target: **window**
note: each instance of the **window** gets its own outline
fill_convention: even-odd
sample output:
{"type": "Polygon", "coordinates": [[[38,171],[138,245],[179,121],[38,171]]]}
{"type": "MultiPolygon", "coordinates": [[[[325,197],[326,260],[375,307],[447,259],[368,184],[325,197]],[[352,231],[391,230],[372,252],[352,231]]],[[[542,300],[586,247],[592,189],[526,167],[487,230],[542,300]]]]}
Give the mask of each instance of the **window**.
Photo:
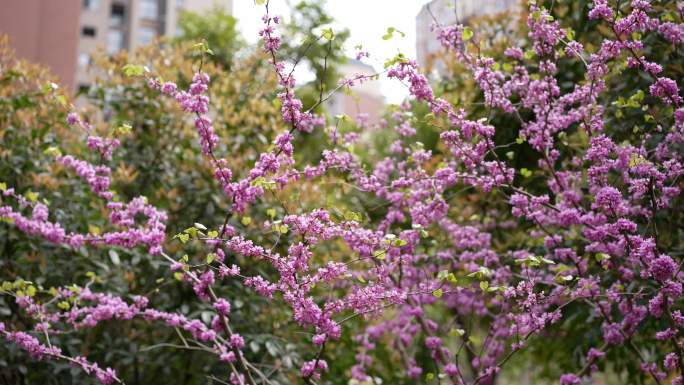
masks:
{"type": "Polygon", "coordinates": [[[124,41],[123,31],[114,29],[108,31],[107,38],[107,53],[111,55],[116,53],[123,49],[123,45],[124,41]]]}
{"type": "Polygon", "coordinates": [[[90,55],[87,53],[79,53],[78,58],[78,65],[80,68],[84,68],[88,65],[90,64],[90,55]]]}
{"type": "Polygon", "coordinates": [[[95,37],[96,35],[96,31],[95,27],[89,26],[83,26],[82,29],[82,35],[88,37],[95,37]]]}
{"type": "Polygon", "coordinates": [[[99,0],[83,0],[83,9],[88,10],[95,10],[98,8],[99,4],[99,0]]]}
{"type": "Polygon", "coordinates": [[[146,19],[157,20],[159,11],[158,8],[158,0],[140,0],[139,7],[140,17],[146,19]]]}
{"type": "Polygon", "coordinates": [[[110,26],[120,26],[123,24],[125,15],[125,5],[118,3],[112,3],[111,7],[110,20],[110,26]]]}
{"type": "Polygon", "coordinates": [[[495,8],[494,11],[497,12],[502,12],[506,10],[507,8],[507,6],[506,1],[502,0],[498,0],[495,4],[495,8]]]}
{"type": "Polygon", "coordinates": [[[176,6],[179,10],[180,9],[184,8],[184,0],[176,0],[176,6]]]}
{"type": "Polygon", "coordinates": [[[152,42],[157,36],[157,29],[152,27],[146,26],[141,26],[138,32],[139,33],[138,38],[138,43],[143,44],[148,44],[152,42]]]}
{"type": "Polygon", "coordinates": [[[86,94],[89,92],[90,86],[91,85],[84,83],[82,83],[78,85],[78,93],[81,94],[86,94]]]}

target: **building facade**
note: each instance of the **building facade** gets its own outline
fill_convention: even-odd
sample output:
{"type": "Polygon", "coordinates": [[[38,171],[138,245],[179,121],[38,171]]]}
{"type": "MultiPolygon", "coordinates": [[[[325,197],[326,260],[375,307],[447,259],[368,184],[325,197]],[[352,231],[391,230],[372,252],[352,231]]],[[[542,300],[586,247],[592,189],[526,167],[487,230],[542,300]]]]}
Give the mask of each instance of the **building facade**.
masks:
{"type": "Polygon", "coordinates": [[[63,84],[73,85],[75,81],[76,55],[79,33],[78,29],[80,13],[80,3],[76,1],[24,0],[0,0],[0,34],[9,34],[11,44],[18,56],[37,63],[48,65],[63,84]]]}
{"type": "MultiPolygon", "coordinates": [[[[341,89],[333,95],[327,103],[327,107],[328,113],[332,116],[344,114],[354,119],[360,114],[366,115],[369,124],[377,123],[381,117],[381,113],[385,104],[385,100],[380,88],[379,82],[374,80],[366,80],[350,88],[348,93],[341,89]]],[[[358,75],[370,76],[378,73],[372,66],[351,58],[347,62],[336,68],[342,78],[347,79],[354,78],[358,75]]]]}
{"type": "Polygon", "coordinates": [[[73,89],[88,86],[90,78],[87,72],[91,54],[102,47],[109,55],[125,49],[132,49],[149,43],[159,36],[175,36],[177,32],[178,17],[181,10],[197,12],[206,12],[218,6],[232,14],[233,0],[0,0],[0,34],[7,33],[10,37],[10,43],[15,49],[20,57],[48,66],[66,87],[73,89]]]}
{"type": "Polygon", "coordinates": [[[520,5],[521,0],[431,0],[423,6],[416,17],[416,38],[417,62],[423,68],[430,69],[434,75],[438,75],[444,70],[440,64],[434,60],[437,55],[442,49],[431,27],[436,23],[440,25],[450,25],[458,23],[467,23],[468,19],[472,17],[503,12],[520,5]]]}

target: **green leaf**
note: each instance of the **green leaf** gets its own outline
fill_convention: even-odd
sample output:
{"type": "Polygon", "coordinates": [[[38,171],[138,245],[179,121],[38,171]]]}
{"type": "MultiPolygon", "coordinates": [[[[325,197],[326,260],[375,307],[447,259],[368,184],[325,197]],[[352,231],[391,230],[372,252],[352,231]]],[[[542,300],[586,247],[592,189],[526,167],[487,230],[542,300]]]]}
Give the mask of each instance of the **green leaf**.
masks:
{"type": "Polygon", "coordinates": [[[0,191],[3,192],[7,190],[7,186],[6,183],[2,182],[0,182],[0,191]]]}
{"type": "Polygon", "coordinates": [[[394,32],[400,33],[399,34],[403,37],[406,35],[402,32],[397,30],[396,28],[392,27],[388,27],[387,30],[386,35],[385,33],[382,37],[383,40],[388,40],[390,39],[394,36],[394,32]]]}
{"type": "Polygon", "coordinates": [[[184,244],[188,242],[190,238],[191,237],[187,234],[183,233],[181,234],[177,234],[177,236],[176,236],[180,241],[180,242],[184,244]]]}
{"type": "Polygon", "coordinates": [[[209,264],[210,264],[216,259],[217,255],[218,254],[212,253],[208,253],[206,257],[206,263],[209,264]]]}
{"type": "Polygon", "coordinates": [[[519,137],[517,138],[516,139],[516,143],[519,144],[523,144],[525,140],[523,138],[519,137]]]}
{"type": "Polygon", "coordinates": [[[398,238],[393,241],[393,246],[397,247],[401,247],[407,245],[407,241],[398,238]]]}
{"type": "Polygon", "coordinates": [[[209,47],[207,42],[203,40],[203,41],[200,42],[193,45],[192,48],[197,50],[198,51],[203,54],[214,55],[214,53],[209,47]]]}
{"type": "Polygon", "coordinates": [[[492,274],[491,270],[483,266],[482,266],[478,268],[478,271],[476,271],[467,275],[467,277],[471,277],[471,278],[475,277],[481,280],[485,279],[487,277],[491,276],[492,274]]]}
{"type": "Polygon", "coordinates": [[[672,13],[669,12],[661,16],[661,21],[666,22],[675,22],[675,19],[672,13]]]}
{"type": "Polygon", "coordinates": [[[129,124],[127,123],[125,123],[123,124],[117,128],[117,132],[121,135],[125,135],[130,134],[132,130],[132,126],[129,124]]]}
{"type": "Polygon", "coordinates": [[[88,230],[90,234],[97,236],[101,234],[101,230],[100,227],[92,224],[89,224],[88,227],[89,230],[88,230]]]}
{"type": "Polygon", "coordinates": [[[189,236],[194,238],[197,237],[198,231],[195,227],[191,227],[184,230],[184,233],[188,234],[189,236]]]}
{"type": "Polygon", "coordinates": [[[463,329],[452,328],[449,333],[449,335],[453,337],[462,336],[465,334],[465,330],[463,329]]]}
{"type": "Polygon", "coordinates": [[[385,70],[386,69],[398,63],[404,63],[408,62],[408,60],[403,53],[399,53],[394,57],[385,61],[384,66],[385,70]]]}
{"type": "Polygon", "coordinates": [[[541,264],[542,259],[538,257],[534,256],[530,256],[521,259],[517,259],[513,262],[516,264],[524,264],[525,266],[536,267],[540,266],[541,264]]]}
{"type": "Polygon", "coordinates": [[[524,53],[524,58],[528,60],[532,59],[536,54],[537,53],[533,50],[526,50],[524,53]]]}
{"type": "Polygon", "coordinates": [[[269,217],[274,218],[276,217],[276,210],[273,208],[269,208],[266,212],[269,217]]]}
{"type": "Polygon", "coordinates": [[[523,168],[520,170],[520,174],[524,177],[527,178],[531,176],[532,176],[532,172],[528,169],[527,168],[523,168]]]}
{"type": "Polygon", "coordinates": [[[68,103],[66,97],[63,95],[57,95],[56,98],[60,105],[64,106],[63,107],[67,106],[68,103]]]}
{"type": "Polygon", "coordinates": [[[322,37],[327,40],[330,41],[332,41],[335,37],[332,28],[327,28],[322,30],[322,37]]]}
{"type": "Polygon", "coordinates": [[[25,195],[28,200],[34,203],[36,203],[38,199],[39,195],[38,193],[34,192],[29,190],[25,195]]]}
{"type": "Polygon", "coordinates": [[[482,291],[487,290],[487,289],[489,286],[489,282],[487,281],[481,281],[479,285],[482,291]]]}
{"type": "Polygon", "coordinates": [[[573,29],[569,27],[565,29],[566,38],[569,40],[574,40],[575,36],[575,33],[573,29]]]}
{"type": "Polygon", "coordinates": [[[61,152],[58,147],[50,146],[52,147],[48,147],[45,151],[44,149],[44,154],[51,156],[61,156],[61,152]]]}
{"type": "Polygon", "coordinates": [[[128,77],[135,76],[142,76],[145,72],[145,67],[141,65],[139,65],[127,64],[123,66],[123,70],[124,74],[128,77]]]}
{"type": "Polygon", "coordinates": [[[466,26],[463,30],[462,35],[462,39],[463,41],[467,41],[471,39],[474,35],[474,33],[470,27],[466,26]]]}
{"type": "Polygon", "coordinates": [[[252,221],[251,217],[247,216],[245,216],[241,218],[241,222],[244,226],[248,226],[252,221]]]}
{"type": "Polygon", "coordinates": [[[346,114],[339,114],[334,116],[335,119],[338,120],[342,122],[347,122],[351,121],[351,118],[346,114]]]}
{"type": "Polygon", "coordinates": [[[393,241],[397,238],[395,234],[386,234],[384,238],[383,242],[388,245],[391,245],[393,241]]]}
{"type": "Polygon", "coordinates": [[[639,155],[632,155],[632,156],[629,162],[629,166],[630,168],[635,167],[639,165],[644,163],[648,163],[648,162],[643,156],[639,155]]]}
{"type": "Polygon", "coordinates": [[[443,291],[440,287],[432,292],[432,295],[437,298],[441,298],[443,295],[443,291]]]}
{"type": "Polygon", "coordinates": [[[346,210],[343,211],[343,216],[346,221],[352,221],[361,222],[362,218],[360,214],[352,211],[346,210]]]}
{"type": "Polygon", "coordinates": [[[185,273],[179,272],[175,272],[174,274],[174,278],[179,281],[182,281],[184,274],[185,273]]]}
{"type": "Polygon", "coordinates": [[[438,273],[438,279],[443,281],[446,280],[452,283],[456,283],[457,281],[456,276],[452,273],[447,270],[443,270],[438,273]]]}
{"type": "Polygon", "coordinates": [[[217,238],[219,234],[218,231],[214,230],[212,230],[208,232],[207,236],[210,238],[217,238]]]}
{"type": "Polygon", "coordinates": [[[50,83],[46,83],[42,88],[42,92],[45,94],[49,93],[51,91],[56,90],[60,87],[58,85],[52,82],[48,82],[50,83]]]}

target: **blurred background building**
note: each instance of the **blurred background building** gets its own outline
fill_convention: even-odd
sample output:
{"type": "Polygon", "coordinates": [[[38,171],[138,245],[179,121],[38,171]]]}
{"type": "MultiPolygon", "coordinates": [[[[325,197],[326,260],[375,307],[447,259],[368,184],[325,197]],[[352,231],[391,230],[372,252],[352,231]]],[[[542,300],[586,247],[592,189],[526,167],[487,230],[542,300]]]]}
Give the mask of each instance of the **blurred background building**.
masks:
{"type": "Polygon", "coordinates": [[[9,34],[10,43],[17,52],[18,56],[48,66],[65,86],[75,89],[88,86],[89,76],[86,70],[91,54],[100,47],[112,54],[124,49],[133,49],[139,45],[147,44],[159,36],[176,36],[178,17],[181,10],[204,12],[219,6],[231,14],[234,0],[0,0],[0,34],[9,34]]]}
{"type": "Polygon", "coordinates": [[[440,25],[450,25],[458,23],[467,23],[468,19],[475,16],[498,13],[508,10],[520,5],[520,0],[431,0],[423,6],[416,17],[416,45],[417,61],[421,68],[430,69],[432,75],[438,76],[445,70],[444,65],[435,59],[442,49],[431,27],[436,23],[440,25]]]}
{"type": "MultiPolygon", "coordinates": [[[[351,92],[345,92],[346,90],[342,89],[334,94],[327,104],[328,113],[332,116],[345,114],[354,120],[358,114],[367,114],[368,123],[373,124],[378,122],[381,117],[381,113],[385,104],[385,99],[381,91],[380,84],[376,81],[372,80],[368,80],[360,84],[356,83],[354,87],[351,87],[351,92]]],[[[375,75],[377,72],[372,66],[355,59],[349,58],[346,63],[340,65],[336,69],[343,79],[353,78],[357,75],[375,75]]]]}

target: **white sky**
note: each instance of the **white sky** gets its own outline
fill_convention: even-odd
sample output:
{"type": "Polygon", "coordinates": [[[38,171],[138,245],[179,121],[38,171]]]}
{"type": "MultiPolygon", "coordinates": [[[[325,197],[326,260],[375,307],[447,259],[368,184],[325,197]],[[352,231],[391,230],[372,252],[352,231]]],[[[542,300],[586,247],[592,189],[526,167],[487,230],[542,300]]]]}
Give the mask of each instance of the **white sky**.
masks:
{"type": "MultiPolygon", "coordinates": [[[[386,59],[393,57],[400,51],[410,58],[415,58],[416,54],[415,42],[416,38],[415,18],[421,7],[429,0],[327,0],[325,4],[328,12],[337,22],[332,28],[348,28],[351,34],[346,44],[347,56],[353,57],[355,53],[354,46],[362,44],[364,50],[370,53],[370,58],[364,58],[363,61],[374,66],[377,71],[383,70],[383,64],[386,59]],[[393,27],[406,34],[404,38],[395,33],[394,38],[387,40],[381,39],[389,27],[393,27]]],[[[253,42],[258,40],[257,33],[262,26],[261,17],[265,12],[264,6],[258,6],[254,4],[254,0],[235,0],[233,8],[234,15],[238,18],[238,29],[248,41],[253,42]]],[[[381,89],[389,103],[399,103],[407,94],[406,88],[398,82],[381,77],[381,89]]],[[[287,16],[287,9],[286,0],[270,0],[270,14],[287,16]]],[[[307,76],[306,72],[300,72],[299,77],[307,76]]],[[[300,0],[288,0],[295,4],[300,0]]]]}

